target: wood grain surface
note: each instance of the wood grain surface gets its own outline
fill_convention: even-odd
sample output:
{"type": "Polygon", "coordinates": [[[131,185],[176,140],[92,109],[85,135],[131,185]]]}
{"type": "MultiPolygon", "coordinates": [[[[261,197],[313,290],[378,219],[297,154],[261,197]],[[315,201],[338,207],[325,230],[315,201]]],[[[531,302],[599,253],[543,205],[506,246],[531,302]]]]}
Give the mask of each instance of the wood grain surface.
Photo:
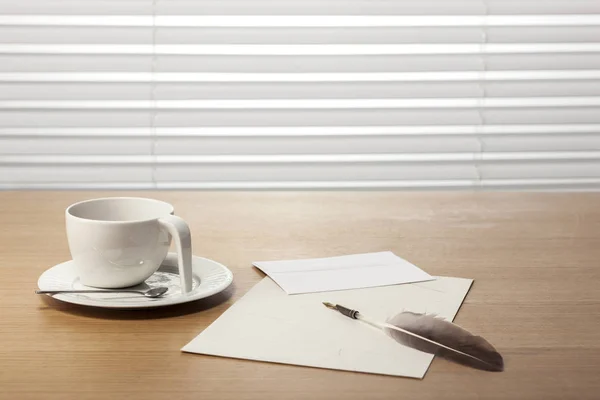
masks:
{"type": "Polygon", "coordinates": [[[106,193],[90,192],[0,192],[0,399],[312,399],[574,399],[600,399],[600,195],[580,193],[409,193],[387,192],[177,192],[106,193]],[[180,353],[180,348],[191,340],[264,276],[250,264],[256,260],[322,257],[390,249],[432,274],[472,278],[476,280],[455,321],[487,338],[505,356],[506,372],[494,373],[470,369],[436,357],[424,380],[325,370],[180,353]],[[191,304],[147,311],[111,311],[69,305],[34,294],[38,277],[46,269],[70,258],[64,228],[64,208],[82,199],[113,195],[135,195],[165,200],[174,204],[177,214],[189,222],[193,235],[194,253],[220,261],[234,271],[234,284],[226,292],[191,304]]]}

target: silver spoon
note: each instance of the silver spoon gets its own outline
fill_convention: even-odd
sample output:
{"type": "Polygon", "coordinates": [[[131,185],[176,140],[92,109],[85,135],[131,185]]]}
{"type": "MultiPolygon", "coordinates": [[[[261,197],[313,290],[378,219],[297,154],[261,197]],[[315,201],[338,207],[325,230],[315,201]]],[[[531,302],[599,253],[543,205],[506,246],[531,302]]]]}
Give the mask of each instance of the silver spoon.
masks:
{"type": "Polygon", "coordinates": [[[156,298],[161,296],[168,291],[168,287],[156,287],[146,291],[134,290],[120,290],[122,289],[114,290],[36,290],[35,294],[48,294],[71,293],[134,293],[142,295],[149,298],[156,298]]]}

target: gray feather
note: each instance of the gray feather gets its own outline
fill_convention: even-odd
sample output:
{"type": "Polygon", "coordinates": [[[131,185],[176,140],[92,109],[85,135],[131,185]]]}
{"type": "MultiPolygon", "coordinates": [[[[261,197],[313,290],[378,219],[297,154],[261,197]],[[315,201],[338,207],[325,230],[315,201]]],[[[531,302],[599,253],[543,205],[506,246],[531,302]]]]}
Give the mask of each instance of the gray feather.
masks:
{"type": "Polygon", "coordinates": [[[403,312],[388,320],[388,327],[384,327],[384,331],[395,340],[405,345],[428,353],[435,354],[459,363],[482,369],[497,371],[502,371],[504,367],[503,358],[490,343],[480,336],[476,336],[457,325],[434,316],[409,312],[403,312]],[[400,330],[407,331],[419,337],[413,336],[400,330]]]}

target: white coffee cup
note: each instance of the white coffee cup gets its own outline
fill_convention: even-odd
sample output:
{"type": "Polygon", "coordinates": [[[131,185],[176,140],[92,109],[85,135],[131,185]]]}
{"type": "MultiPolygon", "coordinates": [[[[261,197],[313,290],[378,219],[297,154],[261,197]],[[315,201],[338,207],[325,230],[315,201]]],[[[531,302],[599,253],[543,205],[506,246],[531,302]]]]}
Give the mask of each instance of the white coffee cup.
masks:
{"type": "Polygon", "coordinates": [[[171,204],[153,199],[128,197],[113,197],[87,200],[73,204],[66,209],[66,226],[69,248],[79,274],[80,281],[83,285],[104,288],[122,288],[140,284],[157,271],[167,254],[173,236],[178,254],[178,264],[182,288],[186,294],[192,290],[192,255],[190,230],[186,222],[173,214],[175,209],[171,204]]]}

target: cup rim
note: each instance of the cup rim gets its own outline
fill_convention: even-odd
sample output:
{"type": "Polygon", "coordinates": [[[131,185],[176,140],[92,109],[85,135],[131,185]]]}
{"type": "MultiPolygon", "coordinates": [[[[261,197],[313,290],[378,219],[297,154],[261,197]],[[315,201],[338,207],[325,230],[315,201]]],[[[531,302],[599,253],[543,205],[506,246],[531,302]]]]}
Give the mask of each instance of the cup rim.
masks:
{"type": "Polygon", "coordinates": [[[167,202],[151,198],[128,196],[117,196],[115,197],[103,197],[87,199],[71,204],[66,208],[65,213],[69,218],[73,218],[77,220],[105,224],[123,224],[144,222],[153,221],[161,217],[133,220],[117,221],[103,220],[79,217],[72,213],[73,208],[79,205],[104,200],[140,200],[166,205],[170,208],[169,214],[174,214],[174,206],[167,202]]]}

